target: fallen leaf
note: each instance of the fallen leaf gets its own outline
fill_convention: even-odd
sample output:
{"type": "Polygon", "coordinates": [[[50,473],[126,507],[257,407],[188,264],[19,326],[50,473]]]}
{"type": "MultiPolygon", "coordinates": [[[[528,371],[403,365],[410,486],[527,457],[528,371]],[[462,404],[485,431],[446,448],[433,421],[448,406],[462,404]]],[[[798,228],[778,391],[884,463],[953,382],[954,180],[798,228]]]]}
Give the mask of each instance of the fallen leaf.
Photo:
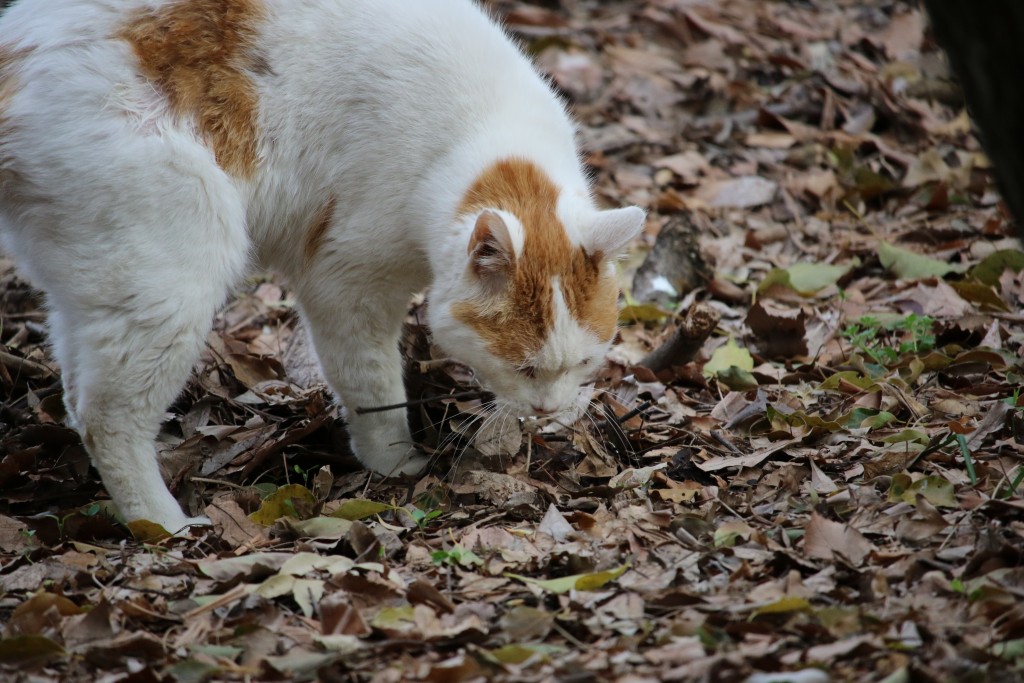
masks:
{"type": "Polygon", "coordinates": [[[919,279],[936,276],[941,277],[954,272],[960,272],[960,268],[951,264],[934,259],[886,242],[880,241],[878,245],[878,255],[882,266],[891,271],[898,277],[905,279],[919,279]]]}
{"type": "Polygon", "coordinates": [[[703,182],[694,195],[713,208],[751,208],[767,204],[773,200],[778,190],[777,183],[758,176],[746,176],[727,180],[707,181],[703,182]]]}
{"type": "Polygon", "coordinates": [[[816,513],[812,513],[811,519],[805,528],[804,548],[809,557],[830,561],[840,556],[855,565],[859,565],[874,548],[870,541],[861,533],[847,525],[829,520],[816,513]]]}
{"type": "Polygon", "coordinates": [[[506,576],[534,585],[548,592],[560,594],[573,590],[588,591],[597,590],[610,581],[620,577],[628,568],[629,564],[624,564],[615,569],[587,574],[577,574],[549,580],[540,580],[525,576],[509,573],[506,576]]]}

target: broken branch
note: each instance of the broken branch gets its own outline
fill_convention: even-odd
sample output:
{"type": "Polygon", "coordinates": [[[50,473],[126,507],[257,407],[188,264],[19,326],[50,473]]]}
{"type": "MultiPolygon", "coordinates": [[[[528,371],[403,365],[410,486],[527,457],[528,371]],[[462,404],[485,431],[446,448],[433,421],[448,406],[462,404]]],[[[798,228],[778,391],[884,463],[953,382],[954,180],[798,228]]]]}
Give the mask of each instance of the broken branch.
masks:
{"type": "Polygon", "coordinates": [[[682,365],[693,360],[717,325],[721,317],[719,312],[706,303],[697,302],[687,310],[686,315],[668,339],[638,363],[656,373],[673,366],[682,365]]]}

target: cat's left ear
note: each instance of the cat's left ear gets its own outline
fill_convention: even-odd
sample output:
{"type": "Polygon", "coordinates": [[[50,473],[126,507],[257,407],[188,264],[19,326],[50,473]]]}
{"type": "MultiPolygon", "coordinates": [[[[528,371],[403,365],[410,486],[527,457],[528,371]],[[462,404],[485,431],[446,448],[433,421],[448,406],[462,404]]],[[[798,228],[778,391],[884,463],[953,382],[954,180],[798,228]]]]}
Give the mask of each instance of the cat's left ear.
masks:
{"type": "Polygon", "coordinates": [[[615,258],[639,235],[644,226],[646,212],[638,207],[633,206],[618,209],[599,211],[583,238],[583,246],[586,252],[592,256],[603,258],[615,258]]]}
{"type": "Polygon", "coordinates": [[[504,287],[516,261],[516,252],[512,234],[508,225],[498,212],[485,208],[478,216],[468,246],[471,272],[475,275],[478,281],[493,292],[500,292],[504,287]]]}

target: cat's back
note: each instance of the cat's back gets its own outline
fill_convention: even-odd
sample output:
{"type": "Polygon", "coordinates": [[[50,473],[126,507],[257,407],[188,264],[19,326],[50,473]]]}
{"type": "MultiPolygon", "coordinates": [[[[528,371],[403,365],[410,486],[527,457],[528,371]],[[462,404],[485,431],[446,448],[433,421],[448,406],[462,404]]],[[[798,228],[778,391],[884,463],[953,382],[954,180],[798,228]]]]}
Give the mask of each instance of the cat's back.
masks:
{"type": "Polygon", "coordinates": [[[149,4],[141,0],[17,0],[0,13],[0,43],[6,51],[48,50],[74,44],[83,45],[92,40],[112,35],[121,19],[126,13],[137,10],[149,4]]]}
{"type": "Polygon", "coordinates": [[[8,156],[20,153],[21,143],[44,146],[55,134],[97,140],[113,133],[145,136],[192,129],[226,156],[229,172],[252,171],[262,143],[305,124],[319,128],[327,119],[344,128],[347,140],[358,134],[357,117],[397,129],[422,121],[424,128],[453,125],[457,118],[473,116],[471,110],[505,98],[501,90],[523,95],[516,84],[527,84],[539,93],[532,68],[491,20],[470,0],[18,0],[0,16],[0,145],[8,156]]]}
{"type": "MultiPolygon", "coordinates": [[[[562,146],[571,146],[571,129],[556,98],[501,29],[472,0],[18,0],[0,16],[0,233],[20,208],[75,201],[96,205],[105,191],[127,204],[125,186],[137,187],[139,196],[180,181],[182,170],[208,184],[228,185],[249,208],[249,225],[257,241],[302,216],[316,200],[317,188],[332,185],[355,205],[361,197],[370,206],[380,204],[376,194],[433,161],[478,127],[542,120],[544,130],[555,130],[562,146]]],[[[508,135],[508,145],[518,148],[522,141],[508,135]]]]}

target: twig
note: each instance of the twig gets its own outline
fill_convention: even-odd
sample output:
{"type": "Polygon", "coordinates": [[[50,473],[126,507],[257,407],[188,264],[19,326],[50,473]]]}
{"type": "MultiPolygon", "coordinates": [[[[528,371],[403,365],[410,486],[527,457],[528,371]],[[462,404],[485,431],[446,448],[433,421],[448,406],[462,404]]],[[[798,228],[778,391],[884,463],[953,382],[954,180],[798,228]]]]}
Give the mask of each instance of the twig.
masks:
{"type": "Polygon", "coordinates": [[[238,490],[247,490],[252,487],[237,484],[224,480],[195,476],[188,478],[192,482],[196,482],[214,484],[238,490]]]}
{"type": "Polygon", "coordinates": [[[252,472],[271,456],[285,447],[294,443],[315,431],[325,424],[330,418],[330,413],[325,410],[309,420],[306,425],[291,431],[281,438],[266,444],[254,453],[251,459],[241,470],[241,475],[243,479],[247,478],[252,472]]]}
{"type": "Polygon", "coordinates": [[[721,317],[720,313],[709,305],[698,301],[688,309],[685,317],[670,337],[662,345],[655,349],[638,363],[645,367],[656,373],[676,365],[682,365],[694,359],[706,340],[714,330],[721,317]]]}
{"type": "Polygon", "coordinates": [[[742,451],[728,440],[719,430],[710,430],[709,435],[717,442],[722,445],[734,454],[741,455],[742,451]]]}
{"type": "Polygon", "coordinates": [[[692,439],[692,434],[684,434],[668,439],[662,442],[652,444],[636,452],[635,455],[638,457],[654,450],[671,446],[675,446],[689,439],[692,439]]]}
{"type": "Polygon", "coordinates": [[[54,376],[57,374],[53,370],[44,364],[14,355],[4,351],[0,351],[0,363],[9,368],[30,378],[36,378],[48,376],[54,376]]]}
{"type": "Polygon", "coordinates": [[[620,426],[634,417],[642,413],[652,406],[652,401],[645,401],[640,405],[631,410],[615,420],[620,426]]]}
{"type": "Polygon", "coordinates": [[[433,403],[448,399],[462,400],[467,399],[480,398],[484,396],[485,392],[478,390],[473,390],[440,396],[416,399],[400,403],[382,406],[370,407],[356,407],[353,411],[357,414],[362,414],[380,412],[433,403]]]}

